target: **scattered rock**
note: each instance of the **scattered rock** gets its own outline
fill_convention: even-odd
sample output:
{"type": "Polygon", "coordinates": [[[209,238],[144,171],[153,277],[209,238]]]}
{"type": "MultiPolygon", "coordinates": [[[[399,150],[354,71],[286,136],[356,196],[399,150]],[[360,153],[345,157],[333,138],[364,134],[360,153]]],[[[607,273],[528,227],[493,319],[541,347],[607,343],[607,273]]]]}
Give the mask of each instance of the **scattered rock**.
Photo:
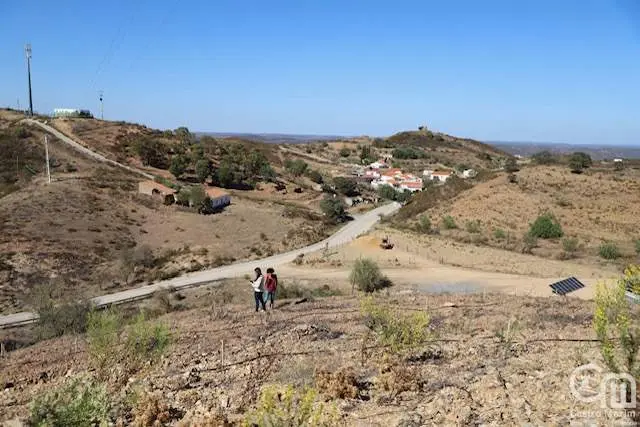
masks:
{"type": "Polygon", "coordinates": [[[411,413],[404,414],[401,418],[396,425],[396,427],[419,427],[423,425],[423,420],[421,415],[415,412],[409,412],[411,413]]]}

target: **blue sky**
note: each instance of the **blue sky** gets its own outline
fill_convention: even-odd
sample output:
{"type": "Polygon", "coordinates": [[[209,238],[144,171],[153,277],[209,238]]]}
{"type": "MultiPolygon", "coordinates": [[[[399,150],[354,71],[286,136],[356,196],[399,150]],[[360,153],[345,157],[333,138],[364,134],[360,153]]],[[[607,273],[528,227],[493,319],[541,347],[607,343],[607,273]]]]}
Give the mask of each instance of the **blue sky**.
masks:
{"type": "Polygon", "coordinates": [[[640,2],[633,0],[412,1],[340,0],[239,1],[117,0],[103,2],[34,0],[27,2],[0,1],[0,106],[28,105],[24,50],[26,41],[33,45],[32,75],[35,110],[47,112],[56,107],[86,108],[98,113],[98,89],[105,92],[105,118],[139,122],[162,129],[187,125],[191,130],[212,131],[387,135],[425,123],[434,130],[485,140],[547,141],[577,143],[640,144],[640,2]]]}

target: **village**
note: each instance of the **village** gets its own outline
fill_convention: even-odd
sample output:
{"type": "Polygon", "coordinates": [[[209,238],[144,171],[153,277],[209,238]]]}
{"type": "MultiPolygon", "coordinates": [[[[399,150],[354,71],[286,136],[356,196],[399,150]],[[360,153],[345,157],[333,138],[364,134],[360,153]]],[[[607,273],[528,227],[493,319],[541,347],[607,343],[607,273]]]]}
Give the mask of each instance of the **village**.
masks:
{"type": "Polygon", "coordinates": [[[405,171],[400,168],[390,166],[392,155],[388,155],[383,158],[370,164],[364,168],[358,168],[352,173],[357,176],[359,180],[368,183],[375,191],[384,186],[388,186],[399,192],[408,192],[413,193],[422,191],[427,183],[443,184],[453,176],[457,176],[464,179],[476,177],[477,173],[474,169],[466,169],[458,173],[456,171],[445,169],[425,169],[421,177],[405,171]]]}

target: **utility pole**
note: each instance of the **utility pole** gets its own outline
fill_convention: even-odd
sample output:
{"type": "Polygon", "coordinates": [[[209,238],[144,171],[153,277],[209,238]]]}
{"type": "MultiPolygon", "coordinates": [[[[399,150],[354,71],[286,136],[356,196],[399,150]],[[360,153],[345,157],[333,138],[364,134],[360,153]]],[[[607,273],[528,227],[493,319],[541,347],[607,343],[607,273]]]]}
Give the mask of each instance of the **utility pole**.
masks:
{"type": "Polygon", "coordinates": [[[101,120],[104,120],[103,111],[104,113],[103,102],[103,92],[101,89],[99,92],[100,108],[101,120]]]}
{"type": "Polygon", "coordinates": [[[49,158],[48,145],[48,137],[46,134],[44,137],[45,148],[46,166],[47,175],[48,179],[48,183],[51,183],[50,166],[49,158]]]}
{"type": "Polygon", "coordinates": [[[28,77],[29,104],[29,112],[30,116],[33,116],[32,92],[31,83],[31,60],[32,52],[31,45],[30,43],[25,45],[25,52],[27,61],[28,77]]]}

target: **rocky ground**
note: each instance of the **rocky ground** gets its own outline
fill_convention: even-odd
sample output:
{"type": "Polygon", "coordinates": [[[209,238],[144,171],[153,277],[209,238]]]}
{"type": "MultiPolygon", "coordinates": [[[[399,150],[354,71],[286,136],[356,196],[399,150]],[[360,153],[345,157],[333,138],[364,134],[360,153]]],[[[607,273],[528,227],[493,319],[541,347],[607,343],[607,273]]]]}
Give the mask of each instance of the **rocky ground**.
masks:
{"type": "MultiPolygon", "coordinates": [[[[322,398],[335,404],[343,424],[360,426],[479,425],[550,425],[583,424],[585,411],[595,411],[597,423],[610,425],[620,413],[600,413],[598,403],[580,403],[573,398],[568,387],[571,370],[590,361],[602,362],[592,329],[592,302],[571,298],[516,297],[503,294],[433,295],[400,288],[379,297],[376,303],[402,313],[429,313],[431,340],[401,357],[387,352],[366,326],[358,297],[342,295],[295,304],[295,300],[279,302],[277,308],[267,314],[252,312],[250,297],[240,282],[230,282],[220,288],[199,289],[171,308],[175,310],[157,318],[170,326],[174,343],[159,362],[123,378],[115,366],[106,380],[114,401],[124,401],[133,389],[160,401],[169,415],[164,425],[176,425],[184,418],[183,425],[219,425],[215,422],[194,421],[193,411],[224,414],[230,422],[239,422],[254,405],[262,387],[271,384],[291,384],[299,389],[306,385],[316,387],[322,398]]],[[[4,420],[23,419],[28,415],[30,399],[80,372],[94,376],[82,336],[67,336],[8,353],[0,361],[3,389],[0,393],[0,413],[4,420]]],[[[133,414],[121,409],[113,418],[120,417],[125,424],[135,422],[133,414]]]]}

